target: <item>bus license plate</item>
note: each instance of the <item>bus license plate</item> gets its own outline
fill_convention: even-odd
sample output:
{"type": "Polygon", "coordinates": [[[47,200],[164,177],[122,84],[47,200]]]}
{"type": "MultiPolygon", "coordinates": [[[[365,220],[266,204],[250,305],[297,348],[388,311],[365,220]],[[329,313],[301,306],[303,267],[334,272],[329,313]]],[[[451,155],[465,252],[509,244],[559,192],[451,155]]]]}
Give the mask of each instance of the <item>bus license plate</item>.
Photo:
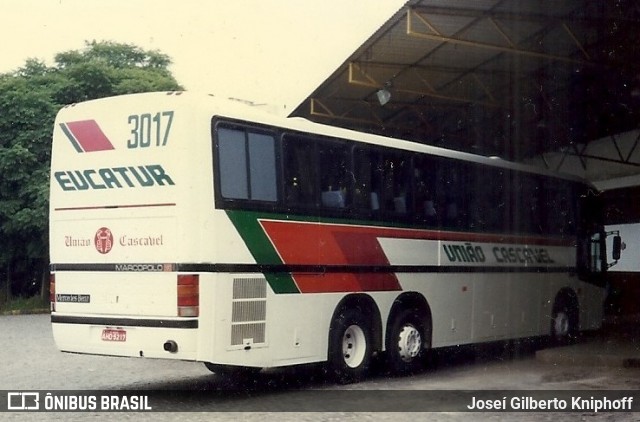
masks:
{"type": "Polygon", "coordinates": [[[126,331],[121,329],[113,329],[107,328],[103,329],[101,337],[102,341],[125,342],[126,340],[126,331]]]}

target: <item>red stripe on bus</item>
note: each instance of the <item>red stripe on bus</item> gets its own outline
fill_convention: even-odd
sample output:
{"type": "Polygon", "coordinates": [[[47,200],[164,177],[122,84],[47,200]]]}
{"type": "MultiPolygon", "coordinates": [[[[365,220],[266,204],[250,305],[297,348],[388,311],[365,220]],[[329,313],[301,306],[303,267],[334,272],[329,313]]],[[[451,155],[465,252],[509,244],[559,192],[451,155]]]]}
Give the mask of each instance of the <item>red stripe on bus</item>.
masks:
{"type": "MultiPolygon", "coordinates": [[[[285,265],[343,265],[384,267],[391,265],[378,240],[382,238],[491,243],[556,246],[571,246],[573,242],[567,239],[549,238],[529,236],[506,235],[392,228],[369,226],[355,226],[336,224],[310,223],[289,221],[259,220],[262,226],[285,265]]],[[[356,272],[354,273],[330,273],[322,274],[294,273],[293,277],[301,292],[305,293],[318,292],[373,291],[401,290],[399,282],[394,273],[372,273],[356,272]]]]}
{"type": "MultiPolygon", "coordinates": [[[[352,239],[354,234],[358,233],[377,238],[389,238],[423,240],[470,242],[551,246],[560,246],[569,247],[574,246],[575,239],[537,236],[509,235],[486,233],[462,232],[396,228],[369,226],[356,226],[336,224],[312,223],[289,221],[259,220],[265,230],[269,227],[273,230],[280,225],[287,225],[289,234],[288,242],[299,242],[307,237],[306,233],[312,234],[327,231],[334,233],[350,233],[352,239]]],[[[312,262],[319,264],[327,264],[323,256],[312,262]]]]}
{"type": "MultiPolygon", "coordinates": [[[[309,224],[295,222],[261,221],[262,226],[285,264],[290,265],[302,264],[307,265],[356,265],[389,266],[390,264],[378,241],[379,229],[339,225],[309,224]]],[[[293,277],[301,293],[360,291],[385,291],[402,289],[394,273],[332,273],[320,274],[294,273],[293,277]]]]}
{"type": "Polygon", "coordinates": [[[350,292],[394,291],[398,291],[402,289],[396,276],[392,273],[329,273],[323,274],[293,273],[292,276],[301,293],[327,293],[350,292]]]}
{"type": "Polygon", "coordinates": [[[85,152],[90,152],[110,150],[115,149],[110,141],[103,132],[95,120],[83,120],[85,121],[68,122],[66,123],[68,128],[74,136],[85,152]]]}

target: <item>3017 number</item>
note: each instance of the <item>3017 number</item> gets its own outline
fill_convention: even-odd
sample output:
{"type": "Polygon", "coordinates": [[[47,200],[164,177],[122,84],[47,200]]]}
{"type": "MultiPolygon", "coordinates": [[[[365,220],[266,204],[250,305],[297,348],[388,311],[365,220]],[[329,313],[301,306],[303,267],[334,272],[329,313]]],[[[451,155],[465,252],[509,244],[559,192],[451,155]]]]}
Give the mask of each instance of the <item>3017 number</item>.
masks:
{"type": "Polygon", "coordinates": [[[159,147],[166,145],[168,141],[174,114],[174,111],[164,111],[153,114],[149,113],[131,115],[127,118],[130,129],[130,137],[127,142],[127,147],[131,149],[136,148],[145,148],[153,146],[159,147]]]}

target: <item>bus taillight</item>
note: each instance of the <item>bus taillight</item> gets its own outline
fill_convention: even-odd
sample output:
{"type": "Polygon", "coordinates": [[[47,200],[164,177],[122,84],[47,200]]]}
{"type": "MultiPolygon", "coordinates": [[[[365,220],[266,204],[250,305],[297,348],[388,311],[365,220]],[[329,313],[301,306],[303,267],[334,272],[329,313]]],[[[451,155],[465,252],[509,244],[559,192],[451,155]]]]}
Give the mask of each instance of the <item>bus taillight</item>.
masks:
{"type": "Polygon", "coordinates": [[[50,273],[50,285],[49,289],[50,295],[49,294],[50,304],[50,310],[51,312],[55,312],[56,308],[55,303],[56,296],[55,298],[55,275],[54,273],[50,273]]]}
{"type": "Polygon", "coordinates": [[[177,308],[178,316],[185,317],[197,317],[199,314],[199,275],[195,274],[187,274],[183,275],[178,275],[177,282],[177,308]]]}

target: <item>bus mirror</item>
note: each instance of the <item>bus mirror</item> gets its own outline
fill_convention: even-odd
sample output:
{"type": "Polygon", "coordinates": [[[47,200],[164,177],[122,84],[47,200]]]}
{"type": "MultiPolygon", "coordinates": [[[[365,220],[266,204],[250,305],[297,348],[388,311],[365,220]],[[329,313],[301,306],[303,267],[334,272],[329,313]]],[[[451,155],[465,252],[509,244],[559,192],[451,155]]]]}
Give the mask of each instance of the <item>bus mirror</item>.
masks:
{"type": "Polygon", "coordinates": [[[613,239],[612,258],[616,261],[620,259],[621,255],[622,245],[622,241],[621,236],[617,235],[613,237],[613,239]]]}

